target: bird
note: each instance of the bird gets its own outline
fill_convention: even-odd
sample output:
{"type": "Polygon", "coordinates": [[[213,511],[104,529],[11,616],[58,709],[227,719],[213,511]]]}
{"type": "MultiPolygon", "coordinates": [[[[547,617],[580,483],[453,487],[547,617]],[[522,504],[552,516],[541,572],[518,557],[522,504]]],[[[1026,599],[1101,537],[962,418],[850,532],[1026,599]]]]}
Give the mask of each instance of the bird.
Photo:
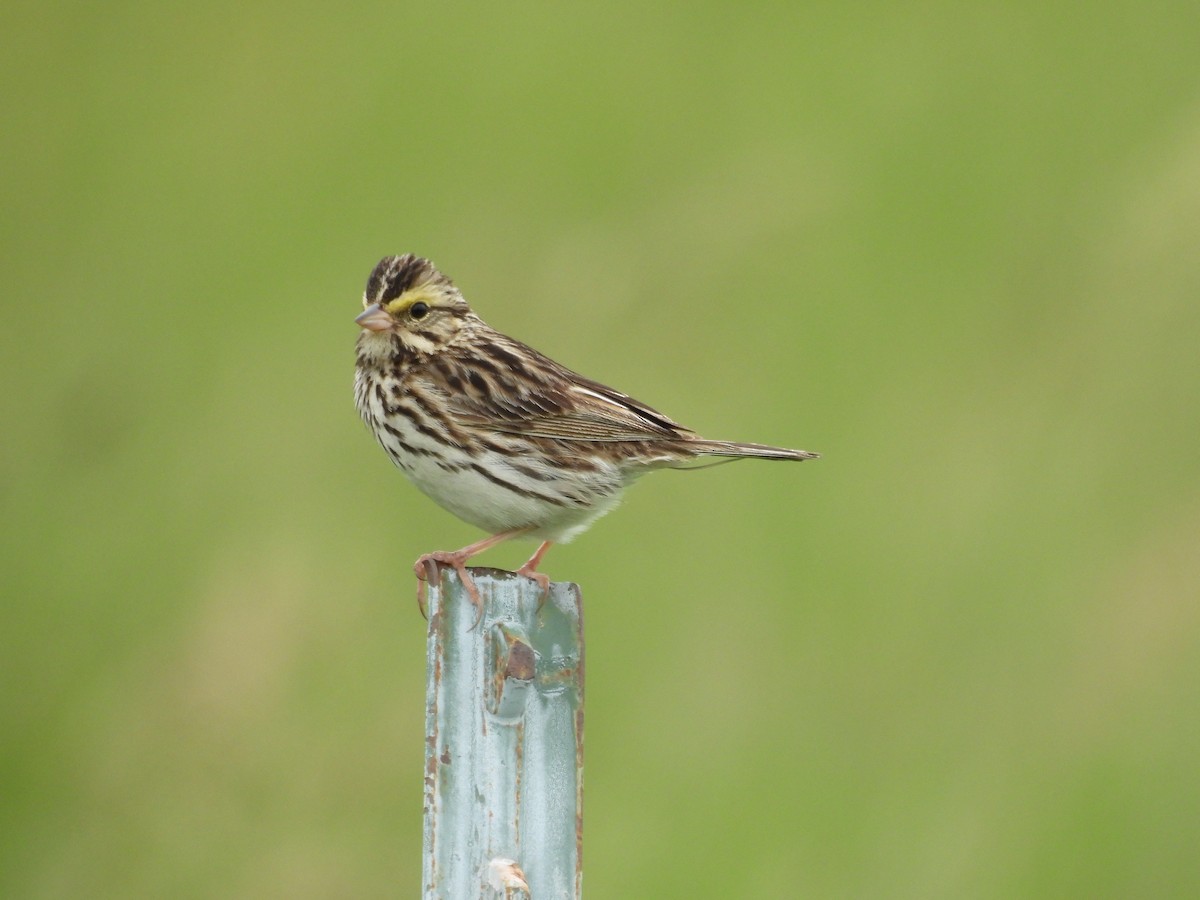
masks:
{"type": "Polygon", "coordinates": [[[572,371],[529,346],[492,328],[473,310],[458,287],[429,260],[412,254],[384,256],[368,277],[359,314],[354,393],[357,412],[393,463],[427,496],[454,515],[489,535],[456,551],[434,551],[421,555],[414,565],[418,604],[425,613],[425,584],[437,580],[439,565],[455,569],[481,619],[483,604],[465,565],[472,557],[504,541],[521,537],[541,540],[533,555],[515,571],[549,590],[549,577],[537,569],[551,544],[568,542],[617,505],[625,489],[648,471],[749,458],[796,461],[817,459],[818,453],[759,444],[706,439],[633,397],[572,371]]]}

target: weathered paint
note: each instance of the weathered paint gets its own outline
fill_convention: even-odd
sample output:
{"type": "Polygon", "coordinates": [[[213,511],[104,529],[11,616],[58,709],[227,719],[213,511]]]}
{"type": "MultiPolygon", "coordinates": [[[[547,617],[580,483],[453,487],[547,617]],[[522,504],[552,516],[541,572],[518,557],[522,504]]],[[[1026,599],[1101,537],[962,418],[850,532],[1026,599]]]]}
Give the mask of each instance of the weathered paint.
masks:
{"type": "Polygon", "coordinates": [[[476,568],[470,570],[484,604],[482,619],[475,628],[476,612],[453,569],[442,568],[440,580],[429,585],[428,608],[423,893],[425,900],[458,900],[475,897],[556,900],[582,897],[582,799],[584,662],[582,608],[578,585],[552,582],[548,596],[532,580],[501,570],[476,568]],[[497,879],[497,862],[510,863],[525,879],[497,879]]]}

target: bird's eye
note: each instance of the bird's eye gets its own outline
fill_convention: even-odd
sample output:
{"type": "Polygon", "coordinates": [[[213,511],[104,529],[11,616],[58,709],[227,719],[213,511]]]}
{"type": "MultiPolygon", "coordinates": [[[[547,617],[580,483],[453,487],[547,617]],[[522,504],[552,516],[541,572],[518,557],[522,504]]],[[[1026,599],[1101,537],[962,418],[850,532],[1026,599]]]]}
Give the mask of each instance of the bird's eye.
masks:
{"type": "Polygon", "coordinates": [[[428,313],[430,308],[425,302],[417,302],[412,305],[410,309],[410,315],[415,319],[420,319],[425,317],[428,313]]]}

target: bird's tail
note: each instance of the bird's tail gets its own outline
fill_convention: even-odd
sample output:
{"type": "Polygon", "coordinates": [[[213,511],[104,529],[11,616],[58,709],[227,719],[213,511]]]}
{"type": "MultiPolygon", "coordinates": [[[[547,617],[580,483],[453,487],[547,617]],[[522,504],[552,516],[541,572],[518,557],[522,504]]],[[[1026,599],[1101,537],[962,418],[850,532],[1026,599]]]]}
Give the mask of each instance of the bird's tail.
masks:
{"type": "Polygon", "coordinates": [[[802,461],[819,458],[819,454],[807,451],[782,448],[751,443],[705,440],[696,440],[690,445],[698,454],[706,456],[724,457],[728,459],[753,458],[802,461]]]}

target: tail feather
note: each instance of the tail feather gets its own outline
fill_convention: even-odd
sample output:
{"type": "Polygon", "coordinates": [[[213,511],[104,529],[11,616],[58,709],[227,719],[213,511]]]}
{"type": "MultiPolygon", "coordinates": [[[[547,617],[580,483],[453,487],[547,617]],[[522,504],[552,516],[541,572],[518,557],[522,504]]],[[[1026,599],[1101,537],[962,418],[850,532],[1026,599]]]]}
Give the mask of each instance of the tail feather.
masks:
{"type": "Polygon", "coordinates": [[[802,450],[795,450],[751,443],[705,440],[696,440],[690,444],[700,455],[723,457],[730,459],[747,458],[790,460],[800,461],[819,458],[819,454],[802,450]]]}

